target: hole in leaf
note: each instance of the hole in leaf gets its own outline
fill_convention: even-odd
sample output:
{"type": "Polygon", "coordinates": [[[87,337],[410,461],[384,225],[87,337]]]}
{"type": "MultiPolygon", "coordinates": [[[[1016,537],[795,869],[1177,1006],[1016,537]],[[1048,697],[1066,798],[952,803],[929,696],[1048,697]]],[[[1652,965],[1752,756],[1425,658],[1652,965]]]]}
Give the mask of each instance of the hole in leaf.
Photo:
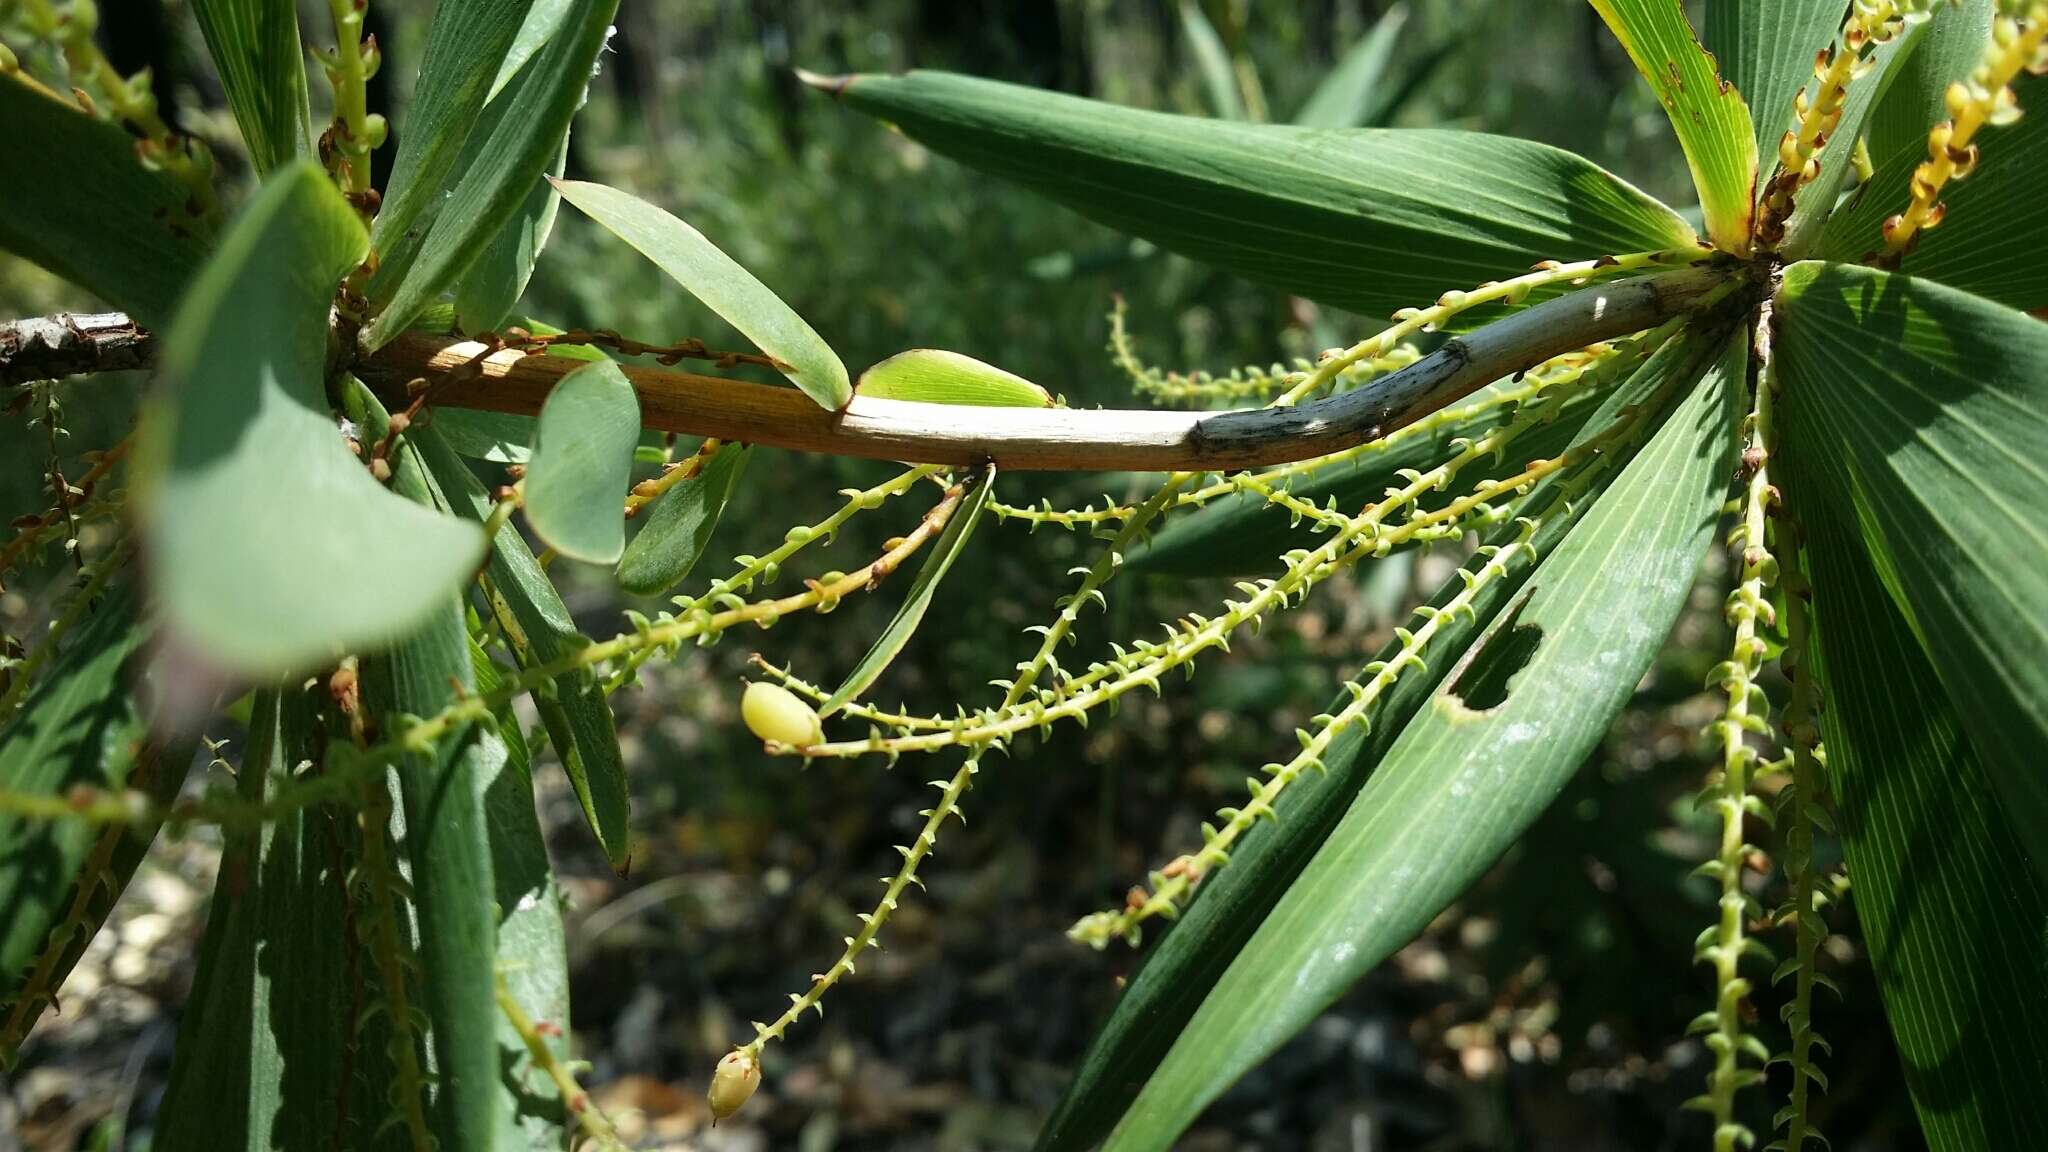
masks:
{"type": "Polygon", "coordinates": [[[1541,625],[1519,625],[1518,618],[1534,587],[1526,590],[1454,668],[1448,693],[1455,713],[1478,715],[1494,709],[1507,700],[1514,679],[1532,659],[1543,638],[1541,625]]]}

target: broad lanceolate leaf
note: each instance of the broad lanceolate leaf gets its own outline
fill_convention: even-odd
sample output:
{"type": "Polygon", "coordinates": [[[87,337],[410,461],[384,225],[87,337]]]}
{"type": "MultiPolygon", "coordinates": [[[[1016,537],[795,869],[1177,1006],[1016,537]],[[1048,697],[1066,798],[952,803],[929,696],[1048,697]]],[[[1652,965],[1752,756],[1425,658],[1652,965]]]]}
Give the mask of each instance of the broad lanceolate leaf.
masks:
{"type": "Polygon", "coordinates": [[[914,634],[944,576],[967,545],[993,491],[996,470],[991,466],[969,482],[969,487],[936,541],[932,542],[920,570],[896,616],[847,678],[819,708],[820,715],[828,715],[857,697],[877,680],[914,634]]]}
{"type": "Polygon", "coordinates": [[[1880,169],[1901,152],[1910,152],[1925,157],[1928,129],[1948,116],[1944,97],[1949,83],[1966,78],[1982,58],[1989,42],[1994,0],[1961,0],[1929,6],[1932,20],[1889,70],[1884,93],[1869,117],[1867,135],[1869,154],[1880,169]]]}
{"type": "Polygon", "coordinates": [[[1781,137],[1795,122],[1794,99],[1801,88],[1812,85],[1815,55],[1830,44],[1844,19],[1845,5],[1836,0],[1706,0],[1703,42],[1718,64],[1722,76],[1743,98],[1753,122],[1760,176],[1767,176],[1775,165],[1781,137]]]}
{"type": "Polygon", "coordinates": [[[784,364],[783,374],[823,407],[837,411],[852,397],[846,368],[828,344],[777,295],[688,224],[655,206],[617,189],[594,183],[559,181],[555,185],[566,200],[633,247],[772,358],[784,364]]]}
{"type": "Polygon", "coordinates": [[[328,306],[336,282],[363,257],[364,235],[353,211],[312,161],[300,161],[276,172],[244,210],[186,296],[161,354],[166,393],[155,410],[143,473],[144,523],[158,598],[168,627],[226,670],[255,675],[302,669],[403,634],[465,580],[483,551],[480,530],[414,505],[383,490],[343,442],[324,393],[328,306]]]}
{"type": "MultiPolygon", "coordinates": [[[[1126,566],[1134,571],[1188,576],[1251,575],[1270,569],[1274,559],[1292,547],[1312,547],[1317,531],[1254,493],[1238,493],[1178,517],[1126,555],[1126,566]]],[[[1474,396],[1478,403],[1464,405],[1401,430],[1358,455],[1294,481],[1290,490],[1298,497],[1321,504],[1334,499],[1339,508],[1351,509],[1380,498],[1402,469],[1427,469],[1455,452],[1452,440],[1477,436],[1506,421],[1512,413],[1482,405],[1502,384],[1474,396]]],[[[1484,480],[1520,473],[1529,460],[1553,456],[1567,448],[1603,397],[1583,391],[1560,401],[1550,423],[1523,433],[1503,459],[1489,467],[1476,465],[1462,472],[1447,491],[1429,497],[1425,506],[1457,498],[1484,480]]]]}
{"type": "MultiPolygon", "coordinates": [[[[383,310],[362,333],[364,347],[375,350],[404,330],[425,307],[469,270],[490,240],[511,220],[560,153],[572,116],[582,101],[619,0],[593,0],[575,8],[567,21],[503,91],[504,110],[487,134],[460,152],[472,158],[417,246],[415,259],[401,246],[387,256],[380,247],[380,266],[368,289],[372,304],[383,310]]],[[[497,59],[493,57],[485,78],[496,72],[497,59]]],[[[386,242],[386,232],[380,227],[376,240],[386,242]]],[[[409,236],[392,238],[401,245],[409,236]]]]}
{"type": "Polygon", "coordinates": [[[373,225],[372,244],[380,256],[380,266],[400,278],[416,256],[440,205],[443,191],[452,183],[451,171],[493,89],[493,83],[516,37],[522,30],[533,0],[445,0],[436,4],[418,80],[404,118],[394,126],[397,149],[379,212],[373,225]]]}
{"type": "MultiPolygon", "coordinates": [[[[1686,156],[1704,212],[1707,232],[1717,246],[1740,255],[1749,252],[1759,178],[1759,151],[1750,111],[1740,94],[1720,75],[1715,58],[1702,47],[1677,0],[1590,0],[1663,104],[1686,156]]],[[[1770,137],[1774,143],[1781,129],[1770,137]]]]}
{"type": "Polygon", "coordinates": [[[1693,233],[1672,211],[1580,157],[1531,142],[1474,133],[1427,130],[1328,131],[1289,126],[1237,124],[1148,112],[1017,86],[939,73],[915,72],[900,76],[861,75],[830,83],[852,106],[893,123],[910,137],[971,166],[1018,182],[1104,224],[1286,291],[1341,308],[1379,315],[1432,300],[1445,290],[1521,274],[1536,260],[1578,258],[1689,245],[1693,233]]]}
{"type": "MultiPolygon", "coordinates": [[[[1469,596],[1471,611],[1444,617],[1420,667],[1412,667],[1387,690],[1366,724],[1350,728],[1333,740],[1323,759],[1327,771],[1299,776],[1279,801],[1280,820],[1255,828],[1231,853],[1229,865],[1204,880],[1192,904],[1172,923],[1125,986],[1113,1012],[1094,1037],[1070,1085],[1038,1138],[1037,1152],[1079,1152],[1096,1147],[1117,1122],[1233,958],[1313,856],[1389,748],[1464,653],[1523,588],[1534,566],[1525,558],[1469,596]]],[[[1523,513],[1541,519],[1528,545],[1534,558],[1548,557],[1615,476],[1611,465],[1593,478],[1588,490],[1560,507],[1564,485],[1553,480],[1539,484],[1523,504],[1523,513]]],[[[1607,396],[1588,425],[1587,436],[1607,427],[1625,404],[1649,399],[1661,378],[1644,375],[1607,396]]],[[[1429,601],[1430,606],[1442,611],[1464,592],[1464,579],[1454,574],[1429,601]]],[[[1497,529],[1486,541],[1496,548],[1520,540],[1520,524],[1497,529]]],[[[1395,639],[1376,656],[1389,663],[1402,655],[1404,644],[1395,639]]],[[[1345,691],[1326,710],[1335,713],[1352,701],[1345,691]]]]}
{"type": "MultiPolygon", "coordinates": [[[[360,835],[346,808],[319,805],[287,813],[259,827],[228,832],[187,1012],[205,1026],[182,1028],[156,1133],[162,1147],[266,1152],[270,1149],[331,1146],[403,1150],[407,1142],[401,1128],[383,1129],[390,1078],[388,1019],[363,1007],[382,1000],[365,909],[351,919],[350,862],[360,835]]],[[[237,780],[240,800],[255,804],[293,783],[300,773],[322,771],[315,700],[305,691],[259,691],[237,780]]]]}
{"type": "Polygon", "coordinates": [[[1397,3],[1382,14],[1372,28],[1351,47],[1327,76],[1320,82],[1294,118],[1294,124],[1310,128],[1340,129],[1373,123],[1381,111],[1389,106],[1391,93],[1389,69],[1400,36],[1408,21],[1409,11],[1404,3],[1397,3]]]}
{"type": "Polygon", "coordinates": [[[641,425],[638,402],[630,382],[614,362],[593,362],[566,375],[549,395],[536,422],[534,442],[524,485],[524,509],[529,525],[551,548],[566,556],[595,563],[615,563],[624,551],[624,502],[641,425]]]}
{"type": "Polygon", "coordinates": [[[1495,860],[1542,811],[1605,732],[1644,672],[1685,599],[1727,493],[1740,415],[1745,345],[1740,338],[1694,336],[1662,351],[1642,372],[1674,372],[1686,398],[1529,580],[1534,589],[1515,612],[1498,620],[1465,666],[1404,729],[1336,828],[1217,983],[1108,1141],[1114,1152],[1167,1148],[1208,1102],[1317,1015],[1359,977],[1419,932],[1495,860]],[[1492,690],[1482,709],[1477,693],[1482,683],[1492,690]]]}
{"type": "Polygon", "coordinates": [[[14,77],[0,76],[0,124],[6,124],[6,147],[0,147],[0,248],[21,256],[82,287],[153,328],[167,322],[185,286],[204,259],[208,244],[202,222],[188,210],[186,190],[166,173],[147,171],[137,159],[133,138],[121,129],[31,89],[14,77]]]}
{"type": "Polygon", "coordinates": [[[747,445],[724,444],[696,476],[672,487],[659,497],[648,512],[646,522],[627,547],[615,574],[624,591],[654,596],[678,585],[702,556],[727,503],[739,483],[752,449],[747,445]]]}
{"type": "Polygon", "coordinates": [[[986,406],[1051,407],[1054,401],[1044,388],[1011,373],[962,354],[934,349],[913,349],[885,359],[864,372],[854,386],[860,396],[938,403],[986,406]]]}
{"type": "Polygon", "coordinates": [[[1240,121],[1248,118],[1232,60],[1218,33],[1196,0],[1180,0],[1179,11],[1181,25],[1213,113],[1221,119],[1240,121]]]}
{"type": "Polygon", "coordinates": [[[192,7],[259,178],[298,156],[311,154],[308,102],[303,55],[295,4],[290,0],[195,0],[192,7]]]}
{"type": "MultiPolygon", "coordinates": [[[[627,782],[613,715],[595,672],[583,668],[560,676],[531,696],[592,829],[614,868],[623,871],[630,858],[627,782]]],[[[512,646],[526,667],[553,662],[586,644],[554,586],[517,530],[503,526],[495,535],[486,574],[492,609],[512,646]]],[[[488,518],[494,505],[487,491],[439,432],[439,417],[412,436],[434,504],[479,522],[488,518]]],[[[615,494],[611,503],[616,510],[623,499],[615,494]]]]}
{"type": "Polygon", "coordinates": [[[1783,453],[1799,456],[1812,493],[1802,521],[1837,521],[1863,541],[1969,732],[1970,742],[2011,813],[2014,829],[2048,879],[2048,571],[2048,325],[1974,296],[1918,279],[1855,266],[1802,263],[1786,269],[1777,309],[1776,355],[1784,390],[1783,453]]]}
{"type": "Polygon", "coordinates": [[[1783,452],[1791,501],[1805,526],[1814,590],[1815,670],[1825,687],[1827,706],[1821,714],[1836,824],[1854,883],[1855,934],[1868,946],[1885,1012],[1927,1145],[1936,1152],[1979,1152],[2048,1146],[2048,1114],[2039,1107],[2039,1088],[2048,1082],[2048,1000],[2039,991],[2048,963],[2048,886],[2025,860],[2040,855],[2038,831],[1994,789],[1975,734],[1982,730],[1954,707],[1927,656],[1875,575],[1883,562],[1863,550],[1851,522],[1822,514],[1833,499],[1827,482],[1807,484],[1811,457],[1783,452]]]}
{"type": "MultiPolygon", "coordinates": [[[[1982,158],[1969,178],[1948,183],[1941,194],[1948,213],[1938,228],[1922,231],[1900,265],[1902,270],[2027,311],[2048,307],[2048,196],[2041,195],[2043,172],[2048,169],[2048,77],[2023,76],[2014,86],[2022,109],[2032,109],[2011,126],[1984,128],[1975,139],[1982,158]]],[[[1828,223],[1820,251],[1831,260],[1858,261],[1882,247],[1882,221],[1907,207],[1912,172],[1926,157],[1924,131],[1918,147],[1898,150],[1828,223]]],[[[1942,12],[1928,27],[1928,37],[1942,30],[1944,19],[1968,20],[1969,11],[1942,12]]]]}
{"type": "MultiPolygon", "coordinates": [[[[149,630],[136,618],[133,590],[126,584],[115,585],[0,735],[0,788],[19,795],[61,796],[74,787],[141,789],[166,802],[178,792],[193,757],[189,740],[165,745],[151,738],[135,696],[138,656],[149,630]]],[[[101,924],[156,832],[153,823],[103,829],[85,823],[0,816],[0,905],[9,911],[0,928],[0,1065],[12,1063],[13,1045],[26,1035],[101,924]],[[81,898],[80,877],[89,884],[81,898]]]]}

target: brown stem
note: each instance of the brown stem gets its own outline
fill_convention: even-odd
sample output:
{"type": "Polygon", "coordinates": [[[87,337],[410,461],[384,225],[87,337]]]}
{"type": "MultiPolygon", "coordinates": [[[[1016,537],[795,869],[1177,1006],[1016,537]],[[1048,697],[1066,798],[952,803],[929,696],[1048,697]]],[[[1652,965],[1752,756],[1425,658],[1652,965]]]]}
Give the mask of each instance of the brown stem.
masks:
{"type": "MultiPolygon", "coordinates": [[[[1297,406],[1215,412],[967,407],[856,396],[844,410],[826,411],[794,389],[659,368],[624,366],[640,400],[642,423],[649,428],[834,455],[958,466],[996,465],[1007,470],[1126,471],[1225,471],[1295,462],[1386,435],[1474,392],[1563,353],[1640,331],[1719,299],[1743,273],[1703,264],[1673,271],[1597,284],[1528,307],[1493,324],[1449,340],[1438,350],[1361,388],[1297,406]]],[[[537,414],[556,383],[582,362],[445,336],[408,332],[354,369],[390,406],[408,406],[426,388],[433,404],[519,414],[537,414]],[[446,376],[458,367],[475,373],[464,380],[446,376]]]]}
{"type": "Polygon", "coordinates": [[[0,385],[15,385],[35,380],[148,367],[154,358],[155,342],[152,334],[123,313],[63,313],[51,316],[0,323],[0,385]]]}

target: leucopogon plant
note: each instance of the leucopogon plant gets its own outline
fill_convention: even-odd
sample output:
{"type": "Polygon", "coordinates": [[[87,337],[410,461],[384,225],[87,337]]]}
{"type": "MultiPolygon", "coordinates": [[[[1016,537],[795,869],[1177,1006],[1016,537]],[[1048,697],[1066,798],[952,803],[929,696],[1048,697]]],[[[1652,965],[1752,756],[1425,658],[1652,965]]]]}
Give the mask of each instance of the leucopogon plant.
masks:
{"type": "Polygon", "coordinates": [[[628,794],[609,702],[645,664],[874,591],[915,559],[898,614],[851,671],[764,656],[741,712],[773,754],[938,761],[932,806],[843,948],[710,1077],[713,1112],[727,1116],[754,1094],[768,1049],[857,971],[992,756],[1055,724],[1103,722],[1134,692],[1161,693],[1339,573],[1424,544],[1459,548],[1464,564],[1182,854],[1071,932],[1078,942],[1150,948],[1038,1139],[1040,1149],[1164,1149],[1229,1085],[1454,902],[1546,808],[1626,705],[1715,546],[1733,557],[1716,774],[1700,797],[1722,830],[1701,871],[1721,892],[1697,945],[1712,1147],[1813,1149],[1828,1046],[1812,1027],[1833,900],[1847,888],[1930,1148],[2048,1147],[2048,654],[2048,324],[2048,114],[2048,0],[1708,0],[1702,37],[1674,0],[1592,0],[1671,118],[1698,193],[1697,223],[1572,153],[1460,131],[1333,128],[1327,109],[1297,126],[1175,117],[946,74],[806,78],[938,153],[1020,183],[1102,223],[1289,293],[1392,323],[1310,361],[1215,376],[1148,368],[1119,331],[1114,355],[1142,393],[1255,408],[1120,411],[1064,408],[1036,385],[953,352],[908,351],[853,380],[823,338],[689,225],[619,189],[559,179],[568,128],[610,31],[613,1],[441,0],[388,183],[374,187],[368,158],[385,138],[362,87],[381,59],[358,0],[331,0],[333,122],[315,131],[290,0],[193,0],[259,185],[227,213],[205,148],[164,126],[143,79],[118,77],[93,47],[90,1],[10,3],[0,81],[0,242],[124,311],[16,322],[0,344],[12,412],[49,425],[48,510],[16,522],[0,570],[65,549],[76,586],[0,678],[0,1054],[11,1059],[159,830],[218,824],[226,845],[156,1147],[509,1148],[615,1143],[570,1060],[562,917],[531,802],[534,756],[552,747],[609,859],[629,863],[628,794]],[[989,699],[908,714],[865,700],[979,525],[991,521],[1085,532],[1099,544],[989,699]],[[615,233],[744,334],[751,351],[556,328],[511,315],[563,200],[615,233]],[[750,456],[771,449],[900,462],[717,577],[685,584],[750,456]],[[1128,570],[1242,574],[1217,607],[1075,657],[1076,629],[1128,570]],[[66,476],[57,447],[65,376],[146,365],[157,380],[137,430],[66,476]],[[577,634],[549,565],[611,565],[622,588],[675,599],[607,640],[577,634]],[[1002,477],[1033,468],[1155,473],[1146,498],[1071,509],[1003,503],[1002,477]],[[853,517],[920,503],[916,525],[856,567],[783,580],[853,517]],[[240,753],[188,788],[196,731],[221,710],[247,725],[240,753]],[[782,376],[791,387],[674,368],[684,359],[782,376]],[[642,448],[644,429],[699,436],[694,449],[642,448]],[[511,709],[525,696],[543,722],[531,741],[511,709]]]}

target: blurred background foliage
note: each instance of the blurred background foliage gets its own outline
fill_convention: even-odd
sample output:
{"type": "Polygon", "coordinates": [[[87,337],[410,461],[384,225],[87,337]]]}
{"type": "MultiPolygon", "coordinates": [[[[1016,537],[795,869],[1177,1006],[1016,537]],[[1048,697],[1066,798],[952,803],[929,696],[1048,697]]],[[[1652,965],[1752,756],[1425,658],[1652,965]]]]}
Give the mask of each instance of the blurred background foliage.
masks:
{"type": "MultiPolygon", "coordinates": [[[[701,1093],[715,1057],[826,960],[916,819],[931,766],[766,759],[737,722],[738,683],[751,650],[828,685],[844,675],[891,613],[900,585],[660,667],[614,701],[634,780],[637,849],[629,881],[612,877],[558,773],[542,771],[543,818],[570,893],[575,1032],[596,1098],[649,1148],[1024,1149],[1136,954],[1070,945],[1062,930],[1198,840],[1197,825],[1305,722],[1458,558],[1442,552],[1349,575],[1158,701],[1138,699],[1114,722],[1060,730],[993,762],[928,872],[931,892],[906,904],[856,981],[769,1055],[767,1089],[735,1122],[710,1131],[701,1093]]],[[[1281,297],[1128,240],[934,156],[803,87],[791,72],[949,68],[1191,115],[1216,111],[1178,6],[1158,0],[630,0],[571,140],[568,175],[625,186],[690,220],[800,310],[856,370],[910,346],[951,348],[1009,368],[1084,406],[1135,402],[1105,353],[1108,308],[1121,293],[1140,352],[1167,367],[1219,369],[1307,354],[1379,326],[1281,297]]],[[[1702,1089],[1706,1054],[1683,1030],[1709,999],[1709,973],[1689,963],[1693,935],[1710,920],[1709,885],[1686,875],[1709,848],[1690,801],[1708,771],[1697,730],[1718,710],[1698,685],[1727,642],[1710,580],[1605,748],[1517,849],[1458,906],[1214,1109],[1185,1147],[1344,1150],[1656,1149],[1704,1146],[1706,1121],[1678,1105],[1702,1089]]],[[[1445,126],[1526,136],[1580,152],[1682,208],[1689,185],[1663,116],[1590,8],[1563,0],[1409,0],[1375,116],[1396,126],[1445,126]]],[[[216,838],[200,829],[161,847],[0,1094],[0,1147],[145,1147],[202,918],[216,838]]],[[[990,697],[1089,545],[1065,531],[990,523],[941,589],[924,628],[875,693],[928,712],[990,697]]],[[[577,213],[565,212],[522,310],[557,325],[604,325],[648,341],[738,339],[664,277],[577,213]]],[[[1288,119],[1343,53],[1387,14],[1380,0],[1208,1],[1202,8],[1272,119],[1288,119]]],[[[1837,1052],[1821,1122],[1842,1150],[1920,1147],[1854,931],[1834,938],[1847,999],[1819,1022],[1837,1052]]],[[[207,137],[244,192],[248,170],[189,12],[157,0],[105,0],[102,36],[123,72],[148,64],[183,127],[207,137]]],[[[837,505],[832,490],[883,476],[875,464],[779,454],[756,459],[713,550],[750,552],[837,505]]],[[[1105,617],[1086,616],[1079,653],[1213,602],[1222,582],[1122,579],[1105,617]]],[[[430,7],[426,0],[371,0],[370,19],[389,61],[371,93],[400,131],[430,7]]],[[[131,421],[141,380],[99,377],[64,389],[68,454],[111,443],[131,421]]],[[[0,509],[8,519],[40,508],[45,435],[0,420],[0,509]]],[[[0,317],[94,305],[23,263],[0,255],[0,317]]],[[[1068,504],[1136,490],[1126,476],[1008,476],[1003,497],[1068,504]]],[[[627,605],[601,571],[556,566],[584,630],[609,636],[627,605]]],[[[0,598],[8,632],[27,635],[65,575],[53,567],[21,573],[0,598]]],[[[843,532],[827,563],[851,569],[917,515],[904,501],[843,532]]],[[[325,36],[324,6],[308,6],[304,26],[325,36]]]]}

